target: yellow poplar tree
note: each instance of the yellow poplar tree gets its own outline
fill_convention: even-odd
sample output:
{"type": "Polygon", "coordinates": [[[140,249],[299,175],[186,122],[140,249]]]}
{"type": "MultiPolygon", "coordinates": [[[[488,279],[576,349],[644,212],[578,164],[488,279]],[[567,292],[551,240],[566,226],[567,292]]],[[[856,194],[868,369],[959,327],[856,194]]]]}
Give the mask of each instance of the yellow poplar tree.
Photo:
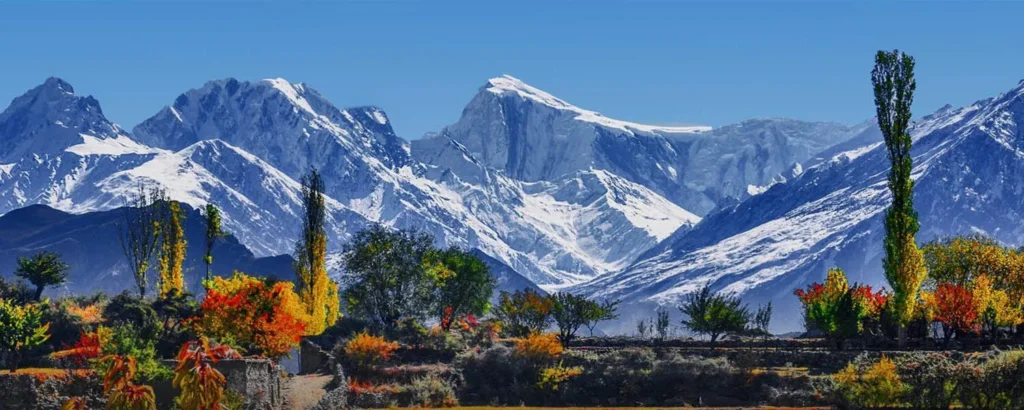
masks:
{"type": "Polygon", "coordinates": [[[296,259],[295,268],[299,283],[299,296],[310,318],[310,325],[306,330],[306,335],[318,335],[336,322],[339,315],[340,304],[336,283],[328,277],[326,265],[327,242],[325,224],[326,214],[323,182],[319,173],[314,169],[302,179],[302,193],[304,205],[304,214],[303,229],[296,247],[296,259]]]}
{"type": "Polygon", "coordinates": [[[184,280],[182,267],[185,256],[187,243],[185,239],[182,224],[184,216],[180,203],[176,201],[170,201],[166,204],[165,221],[161,230],[161,251],[159,257],[160,289],[160,297],[166,297],[175,292],[180,293],[184,291],[184,280]]]}

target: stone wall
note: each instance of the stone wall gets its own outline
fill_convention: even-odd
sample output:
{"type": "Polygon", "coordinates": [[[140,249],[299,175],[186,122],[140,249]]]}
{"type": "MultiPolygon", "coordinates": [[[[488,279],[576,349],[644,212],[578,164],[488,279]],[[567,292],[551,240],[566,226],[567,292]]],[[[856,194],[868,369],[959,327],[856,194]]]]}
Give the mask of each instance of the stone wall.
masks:
{"type": "Polygon", "coordinates": [[[299,355],[299,367],[298,374],[328,373],[331,371],[330,364],[333,359],[332,355],[322,349],[317,345],[308,339],[305,338],[301,341],[299,355]]]}
{"type": "MultiPolygon", "coordinates": [[[[86,397],[91,408],[103,408],[102,380],[88,370],[66,371],[55,369],[43,369],[38,372],[10,374],[6,372],[0,372],[0,410],[58,410],[63,402],[72,397],[86,397]]],[[[271,361],[263,359],[241,359],[237,360],[222,360],[213,366],[226,377],[226,388],[237,393],[245,398],[245,408],[249,410],[280,410],[284,406],[282,394],[282,378],[279,370],[271,361]]],[[[170,380],[155,382],[152,386],[156,395],[158,407],[162,409],[172,409],[174,399],[178,394],[178,390],[174,389],[170,380]]],[[[177,362],[167,361],[164,363],[173,368],[177,362]]]]}
{"type": "Polygon", "coordinates": [[[55,370],[47,373],[29,374],[11,374],[6,371],[0,372],[0,410],[57,410],[67,400],[72,397],[80,397],[85,398],[90,408],[102,408],[104,403],[102,399],[102,383],[95,375],[87,371],[67,372],[62,374],[55,370]]]}
{"type": "MultiPolygon", "coordinates": [[[[264,359],[239,359],[235,360],[222,360],[214,364],[215,368],[225,376],[226,382],[226,389],[234,392],[245,398],[245,409],[250,410],[278,410],[283,408],[282,385],[282,378],[277,366],[271,361],[264,359]]],[[[171,408],[174,398],[179,394],[178,390],[173,388],[170,381],[155,383],[153,387],[157,395],[158,407],[163,408],[171,408]]],[[[164,361],[167,365],[172,367],[176,366],[176,361],[164,361]]]]}

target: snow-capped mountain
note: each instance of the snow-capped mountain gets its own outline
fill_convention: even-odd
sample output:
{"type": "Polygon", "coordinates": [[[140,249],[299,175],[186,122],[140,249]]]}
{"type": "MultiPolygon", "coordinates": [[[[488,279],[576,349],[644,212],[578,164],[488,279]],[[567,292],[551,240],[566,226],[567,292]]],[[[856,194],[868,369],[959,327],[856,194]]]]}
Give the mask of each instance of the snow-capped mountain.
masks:
{"type": "MultiPolygon", "coordinates": [[[[683,296],[710,282],[713,289],[734,292],[753,302],[772,300],[776,310],[774,331],[800,330],[802,323],[793,290],[823,278],[826,270],[834,265],[844,268],[852,280],[876,286],[884,285],[881,263],[884,212],[891,199],[885,182],[889,165],[883,145],[872,135],[861,136],[864,146],[852,146],[811,167],[789,182],[775,185],[748,200],[705,217],[697,226],[677,233],[648,252],[624,271],[603,277],[576,288],[592,295],[622,298],[635,303],[678,304],[683,296]]],[[[912,127],[916,208],[922,225],[917,241],[924,242],[940,236],[980,232],[1012,245],[1024,243],[1024,130],[1018,125],[1024,123],[1024,82],[1010,91],[960,109],[946,107],[921,119],[912,127]]]]}
{"type": "Polygon", "coordinates": [[[579,108],[509,75],[489,80],[467,106],[458,122],[411,144],[413,156],[425,163],[452,169],[461,176],[472,179],[477,176],[464,174],[462,152],[483,167],[501,171],[509,177],[528,182],[555,180],[576,172],[600,169],[646,187],[695,215],[703,215],[720,204],[724,198],[745,198],[751,190],[770,184],[781,174],[826,148],[860,133],[863,127],[780,119],[755,119],[716,129],[702,126],[671,127],[640,124],[608,118],[596,112],[579,108]],[[444,148],[457,146],[448,153],[442,153],[444,148]]]}
{"type": "Polygon", "coordinates": [[[212,202],[222,209],[225,227],[258,255],[289,253],[299,229],[299,179],[311,166],[320,169],[326,184],[331,251],[338,251],[351,234],[374,222],[433,233],[441,245],[455,245],[479,249],[538,284],[556,285],[579,282],[627,266],[635,257],[682,226],[692,225],[700,219],[644,186],[603,170],[581,170],[544,181],[521,181],[484,166],[467,154],[459,171],[411,160],[409,144],[395,135],[385,113],[375,106],[338,110],[312,88],[278,79],[248,82],[231,79],[215,81],[188,92],[128,133],[104,118],[95,98],[76,96],[69,83],[54,78],[16,99],[0,117],[0,146],[5,147],[0,169],[0,214],[32,204],[46,204],[62,210],[79,213],[122,207],[125,197],[141,184],[161,186],[172,198],[196,207],[212,202]]]}

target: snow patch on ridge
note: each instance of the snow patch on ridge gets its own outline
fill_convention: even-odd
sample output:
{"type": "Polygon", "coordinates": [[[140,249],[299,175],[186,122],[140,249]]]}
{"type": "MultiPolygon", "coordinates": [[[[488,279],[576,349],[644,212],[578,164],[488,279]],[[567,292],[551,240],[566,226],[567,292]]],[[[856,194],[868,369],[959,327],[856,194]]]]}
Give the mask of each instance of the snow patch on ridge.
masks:
{"type": "Polygon", "coordinates": [[[647,132],[676,133],[693,133],[709,131],[713,128],[709,126],[663,126],[635,123],[609,118],[597,112],[584,109],[568,103],[544,91],[529,85],[522,81],[509,75],[489,79],[487,90],[495,94],[514,93],[523,98],[529,99],[554,108],[570,111],[577,114],[576,120],[593,123],[631,133],[636,131],[647,132]]]}
{"type": "Polygon", "coordinates": [[[148,154],[162,152],[160,150],[143,145],[128,137],[123,135],[118,135],[113,138],[100,138],[80,132],[79,136],[83,139],[82,143],[68,147],[66,151],[82,156],[99,155],[105,155],[116,156],[128,154],[148,154]]]}

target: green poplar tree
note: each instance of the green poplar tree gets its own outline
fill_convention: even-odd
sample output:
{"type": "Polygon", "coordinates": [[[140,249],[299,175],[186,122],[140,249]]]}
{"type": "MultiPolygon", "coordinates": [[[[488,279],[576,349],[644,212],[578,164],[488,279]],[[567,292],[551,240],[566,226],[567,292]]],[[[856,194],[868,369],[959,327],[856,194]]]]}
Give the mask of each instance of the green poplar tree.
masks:
{"type": "Polygon", "coordinates": [[[917,247],[915,236],[919,229],[919,222],[913,206],[913,191],[911,146],[912,140],[908,130],[911,119],[911,107],[916,84],[914,77],[914,58],[895,49],[891,52],[879,51],[876,55],[876,61],[872,76],[878,124],[883,135],[891,165],[888,177],[888,186],[892,194],[892,204],[885,214],[884,260],[883,265],[886,277],[893,291],[895,313],[899,326],[899,344],[904,347],[906,341],[906,326],[912,316],[921,284],[926,276],[923,254],[917,247]]]}

